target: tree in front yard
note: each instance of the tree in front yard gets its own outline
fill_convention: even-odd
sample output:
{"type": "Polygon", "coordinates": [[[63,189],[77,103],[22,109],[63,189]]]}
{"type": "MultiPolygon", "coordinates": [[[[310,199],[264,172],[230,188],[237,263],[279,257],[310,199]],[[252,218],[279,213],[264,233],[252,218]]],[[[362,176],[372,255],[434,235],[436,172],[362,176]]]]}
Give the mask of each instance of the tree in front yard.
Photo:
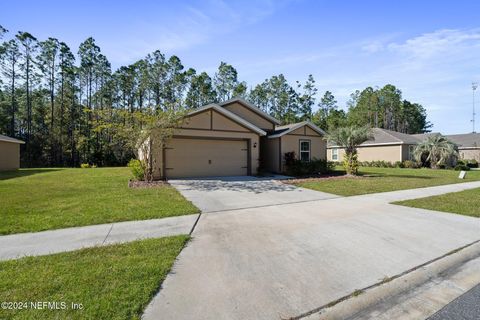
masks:
{"type": "Polygon", "coordinates": [[[96,131],[111,137],[110,141],[114,149],[130,150],[139,159],[143,169],[143,176],[146,181],[154,181],[154,168],[156,168],[156,158],[153,151],[162,149],[168,139],[172,137],[174,131],[182,122],[185,114],[185,110],[175,110],[171,109],[163,111],[150,108],[139,111],[132,111],[115,109],[96,111],[98,122],[95,127],[96,131]]]}
{"type": "Polygon", "coordinates": [[[427,137],[427,138],[416,146],[414,150],[414,157],[418,162],[429,163],[432,169],[438,169],[442,165],[448,164],[451,161],[458,158],[458,148],[456,145],[440,134],[436,134],[427,137]]]}
{"type": "Polygon", "coordinates": [[[351,126],[347,127],[342,127],[335,130],[328,134],[327,137],[328,142],[339,146],[340,147],[344,148],[345,152],[343,165],[348,175],[356,175],[358,172],[358,160],[357,147],[364,142],[372,138],[371,128],[367,127],[360,127],[351,126]]]}

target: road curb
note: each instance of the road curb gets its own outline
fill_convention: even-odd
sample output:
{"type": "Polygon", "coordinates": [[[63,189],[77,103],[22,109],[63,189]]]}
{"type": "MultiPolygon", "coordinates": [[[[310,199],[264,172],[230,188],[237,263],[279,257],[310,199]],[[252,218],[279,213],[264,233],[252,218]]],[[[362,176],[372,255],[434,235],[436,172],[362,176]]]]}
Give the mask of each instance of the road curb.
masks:
{"type": "Polygon", "coordinates": [[[406,292],[448,272],[457,268],[471,260],[480,257],[480,239],[467,245],[451,251],[444,255],[397,275],[362,289],[356,290],[351,294],[338,299],[327,304],[298,316],[290,319],[314,320],[323,320],[346,319],[352,318],[357,314],[366,309],[373,306],[382,301],[406,292]]]}

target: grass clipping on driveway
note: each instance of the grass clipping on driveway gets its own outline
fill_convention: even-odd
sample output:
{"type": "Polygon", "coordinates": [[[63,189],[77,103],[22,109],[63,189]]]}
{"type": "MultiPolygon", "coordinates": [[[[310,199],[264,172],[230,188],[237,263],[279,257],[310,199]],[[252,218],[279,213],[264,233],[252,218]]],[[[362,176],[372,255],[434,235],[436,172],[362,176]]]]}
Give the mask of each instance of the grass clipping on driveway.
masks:
{"type": "Polygon", "coordinates": [[[294,184],[302,187],[343,196],[348,196],[401,190],[418,188],[480,180],[480,171],[469,171],[465,179],[458,179],[459,172],[452,170],[434,170],[425,168],[419,169],[389,168],[372,168],[360,167],[360,176],[350,178],[341,176],[332,178],[307,179],[303,182],[297,182],[294,184]]]}
{"type": "Polygon", "coordinates": [[[480,188],[451,193],[442,195],[404,201],[396,202],[394,204],[402,205],[412,207],[453,213],[480,218],[480,188]]]}
{"type": "Polygon", "coordinates": [[[169,185],[152,188],[128,188],[128,181],[131,176],[129,168],[61,169],[29,169],[0,173],[0,193],[1,197],[0,214],[0,234],[8,234],[26,232],[33,232],[54,229],[124,221],[152,219],[189,214],[198,212],[197,208],[169,185]]]}
{"type": "Polygon", "coordinates": [[[36,310],[29,307],[24,310],[8,310],[0,307],[0,319],[139,319],[144,309],[159,288],[176,258],[188,239],[188,235],[144,240],[123,244],[92,248],[71,252],[39,257],[29,257],[0,263],[0,296],[2,302],[64,302],[68,308],[62,310],[36,310]],[[74,311],[71,307],[72,303],[83,304],[83,309],[74,311]]]}

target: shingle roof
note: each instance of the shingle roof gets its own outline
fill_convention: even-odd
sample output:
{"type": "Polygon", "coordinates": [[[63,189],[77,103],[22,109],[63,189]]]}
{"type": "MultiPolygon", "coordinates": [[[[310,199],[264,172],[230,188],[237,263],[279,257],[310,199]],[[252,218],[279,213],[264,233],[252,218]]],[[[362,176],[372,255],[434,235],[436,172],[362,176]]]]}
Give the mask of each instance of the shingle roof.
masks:
{"type": "MultiPolygon", "coordinates": [[[[393,131],[380,128],[372,128],[372,133],[373,139],[368,140],[361,144],[362,145],[391,144],[389,145],[402,144],[416,144],[423,140],[411,135],[393,131]]],[[[334,146],[334,144],[329,144],[329,146],[334,146]]]]}
{"type": "Polygon", "coordinates": [[[321,129],[312,123],[308,121],[304,121],[302,122],[278,126],[275,127],[275,131],[270,135],[267,137],[272,138],[276,138],[282,136],[291,132],[306,125],[307,126],[321,135],[325,135],[325,132],[321,129]]]}
{"type": "Polygon", "coordinates": [[[4,135],[0,135],[0,141],[16,143],[22,144],[26,143],[24,141],[20,140],[10,137],[4,135]]]}
{"type": "Polygon", "coordinates": [[[480,133],[470,133],[466,134],[462,134],[446,135],[447,138],[451,141],[456,144],[460,147],[467,148],[480,148],[480,133]]]}

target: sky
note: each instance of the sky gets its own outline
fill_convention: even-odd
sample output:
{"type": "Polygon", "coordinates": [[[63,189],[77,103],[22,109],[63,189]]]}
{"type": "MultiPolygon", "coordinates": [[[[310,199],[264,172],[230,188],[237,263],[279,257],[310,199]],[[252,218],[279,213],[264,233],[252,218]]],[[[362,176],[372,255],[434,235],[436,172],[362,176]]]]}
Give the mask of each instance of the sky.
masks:
{"type": "MultiPolygon", "coordinates": [[[[303,83],[309,74],[313,74],[320,94],[328,90],[335,95],[340,108],[344,108],[351,93],[369,86],[380,87],[390,83],[401,89],[404,99],[422,104],[428,111],[428,120],[434,124],[433,130],[448,134],[472,132],[472,81],[480,81],[480,1],[415,1],[405,0],[380,1],[264,0],[250,1],[246,0],[124,1],[7,1],[1,4],[0,23],[12,32],[28,31],[41,40],[53,36],[65,42],[76,52],[80,43],[92,35],[114,68],[135,62],[154,50],[181,57],[184,66],[213,74],[222,60],[238,69],[239,79],[253,86],[274,75],[284,74],[293,85],[297,79],[303,83]]],[[[480,131],[480,92],[476,92],[478,101],[477,132],[480,131]]]]}

